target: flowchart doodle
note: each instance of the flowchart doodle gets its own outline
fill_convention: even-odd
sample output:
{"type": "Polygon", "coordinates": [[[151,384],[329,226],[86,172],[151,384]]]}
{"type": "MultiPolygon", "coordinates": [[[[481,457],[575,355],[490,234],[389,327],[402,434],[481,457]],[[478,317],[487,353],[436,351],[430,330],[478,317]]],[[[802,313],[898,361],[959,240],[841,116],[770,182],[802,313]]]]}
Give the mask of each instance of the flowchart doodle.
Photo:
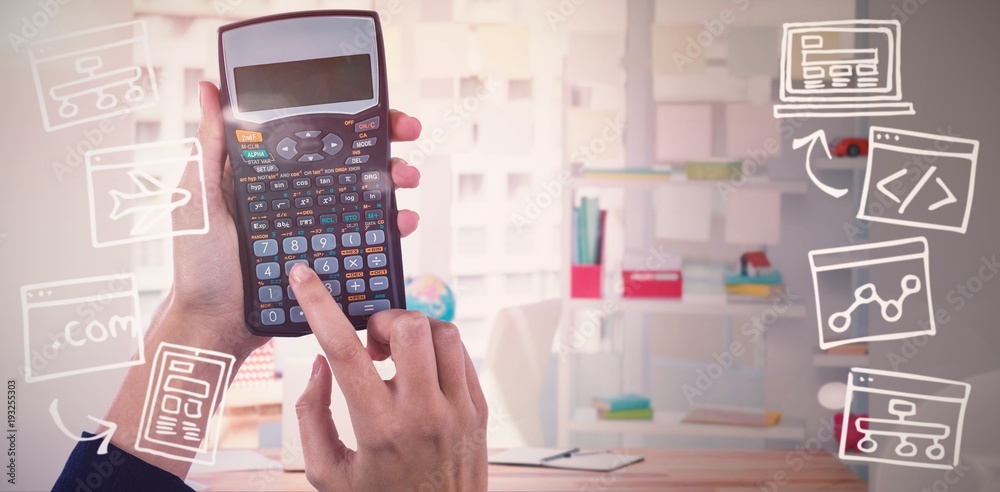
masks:
{"type": "Polygon", "coordinates": [[[144,21],[139,20],[75,32],[39,40],[30,45],[29,57],[45,129],[49,132],[70,126],[138,110],[155,104],[160,99],[150,58],[146,25],[144,21]]]}
{"type": "Polygon", "coordinates": [[[775,118],[910,115],[915,113],[912,103],[902,101],[900,65],[901,61],[900,23],[895,20],[844,20],[840,21],[789,23],[784,24],[781,56],[779,97],[783,104],[774,106],[775,118]],[[863,34],[867,40],[863,46],[855,46],[854,40],[863,34]]]}
{"type": "Polygon", "coordinates": [[[236,358],[224,353],[167,343],[161,343],[153,360],[152,371],[140,421],[135,449],[177,460],[214,464],[221,418],[214,429],[209,424],[218,407],[220,411],[236,358]]]}
{"type": "Polygon", "coordinates": [[[26,285],[21,288],[21,298],[24,334],[25,380],[30,383],[98,371],[138,365],[145,363],[142,340],[143,328],[140,321],[138,292],[134,275],[130,273],[26,285]]]}
{"type": "Polygon", "coordinates": [[[85,155],[90,211],[92,243],[96,248],[183,235],[207,233],[209,228],[208,209],[206,201],[201,143],[196,138],[173,141],[125,146],[89,151],[85,155]],[[186,229],[173,227],[170,214],[183,207],[190,207],[201,216],[201,223],[186,229]],[[189,189],[169,183],[178,183],[185,168],[192,165],[197,167],[197,183],[188,185],[199,189],[189,189]],[[194,196],[201,197],[195,203],[194,196]]]}
{"type": "Polygon", "coordinates": [[[919,237],[892,241],[811,251],[809,255],[811,272],[813,277],[820,345],[823,349],[857,342],[900,339],[920,335],[934,335],[936,331],[929,281],[929,257],[926,239],[919,237]],[[888,277],[899,278],[892,284],[877,285],[869,281],[856,288],[847,300],[838,305],[838,293],[852,272],[866,268],[871,275],[879,274],[879,269],[885,270],[888,277]],[[858,329],[852,330],[862,318],[868,320],[868,333],[863,333],[858,329]],[[870,308],[877,309],[873,316],[867,315],[870,308]]]}
{"type": "Polygon", "coordinates": [[[848,381],[844,408],[849,410],[854,401],[863,397],[868,400],[869,416],[857,419],[853,425],[863,436],[857,445],[859,453],[847,453],[846,448],[848,426],[842,427],[839,452],[840,459],[894,464],[924,468],[951,469],[959,464],[963,421],[971,387],[968,383],[917,375],[863,368],[852,368],[848,381]]]}
{"type": "Polygon", "coordinates": [[[871,126],[869,136],[870,144],[866,176],[857,218],[878,222],[929,229],[966,233],[973,200],[979,145],[976,140],[876,126],[871,126]]]}

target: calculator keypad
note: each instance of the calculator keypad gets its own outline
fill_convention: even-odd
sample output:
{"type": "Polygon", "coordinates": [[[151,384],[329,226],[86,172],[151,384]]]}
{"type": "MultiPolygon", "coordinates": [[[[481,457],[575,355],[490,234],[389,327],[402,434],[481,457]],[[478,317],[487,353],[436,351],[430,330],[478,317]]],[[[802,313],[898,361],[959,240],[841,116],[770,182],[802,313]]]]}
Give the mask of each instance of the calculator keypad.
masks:
{"type": "Polygon", "coordinates": [[[345,124],[341,136],[318,126],[280,135],[266,135],[245,146],[241,155],[248,169],[257,172],[240,178],[240,190],[246,189],[245,212],[248,216],[253,255],[251,271],[256,302],[253,311],[260,313],[261,324],[269,326],[307,322],[288,282],[288,274],[296,264],[305,264],[315,271],[332,297],[349,316],[367,316],[391,307],[390,246],[385,232],[387,199],[391,191],[390,175],[385,168],[372,168],[371,155],[387,134],[379,131],[379,117],[373,117],[345,124]],[[250,159],[254,156],[269,156],[265,159],[250,159]]]}

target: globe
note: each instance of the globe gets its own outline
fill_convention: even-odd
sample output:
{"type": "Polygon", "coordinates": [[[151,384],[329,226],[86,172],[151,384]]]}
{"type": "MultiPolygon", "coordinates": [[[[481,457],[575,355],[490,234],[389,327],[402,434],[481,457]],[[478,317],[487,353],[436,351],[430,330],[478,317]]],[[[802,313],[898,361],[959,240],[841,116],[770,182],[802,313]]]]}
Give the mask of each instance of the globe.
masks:
{"type": "Polygon", "coordinates": [[[456,301],[452,289],[441,279],[432,275],[420,275],[406,280],[405,287],[405,295],[407,308],[411,310],[417,310],[428,316],[448,322],[454,320],[456,301]]]}

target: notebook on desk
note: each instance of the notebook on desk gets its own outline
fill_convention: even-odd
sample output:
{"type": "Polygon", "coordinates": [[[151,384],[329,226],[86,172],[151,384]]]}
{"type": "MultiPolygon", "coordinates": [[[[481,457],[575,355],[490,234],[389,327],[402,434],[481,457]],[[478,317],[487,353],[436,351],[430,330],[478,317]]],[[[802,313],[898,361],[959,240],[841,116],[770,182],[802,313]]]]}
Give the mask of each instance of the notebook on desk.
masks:
{"type": "Polygon", "coordinates": [[[588,471],[609,472],[642,461],[644,457],[619,454],[606,451],[582,451],[578,448],[512,448],[489,456],[489,464],[544,467],[588,471]]]}

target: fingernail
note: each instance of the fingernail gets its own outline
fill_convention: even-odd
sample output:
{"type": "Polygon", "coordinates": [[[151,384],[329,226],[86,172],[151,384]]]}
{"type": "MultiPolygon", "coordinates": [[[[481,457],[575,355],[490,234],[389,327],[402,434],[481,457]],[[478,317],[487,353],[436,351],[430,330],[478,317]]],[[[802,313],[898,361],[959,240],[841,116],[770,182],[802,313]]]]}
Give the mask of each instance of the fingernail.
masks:
{"type": "Polygon", "coordinates": [[[319,373],[323,363],[322,356],[317,355],[314,361],[311,372],[310,376],[310,380],[317,376],[319,373]]]}
{"type": "Polygon", "coordinates": [[[202,85],[199,81],[197,90],[198,94],[199,109],[203,114],[203,90],[202,85]]]}
{"type": "Polygon", "coordinates": [[[309,267],[304,264],[299,263],[295,265],[292,269],[290,273],[290,278],[293,283],[300,284],[310,280],[311,277],[315,275],[313,271],[309,267]]]}

